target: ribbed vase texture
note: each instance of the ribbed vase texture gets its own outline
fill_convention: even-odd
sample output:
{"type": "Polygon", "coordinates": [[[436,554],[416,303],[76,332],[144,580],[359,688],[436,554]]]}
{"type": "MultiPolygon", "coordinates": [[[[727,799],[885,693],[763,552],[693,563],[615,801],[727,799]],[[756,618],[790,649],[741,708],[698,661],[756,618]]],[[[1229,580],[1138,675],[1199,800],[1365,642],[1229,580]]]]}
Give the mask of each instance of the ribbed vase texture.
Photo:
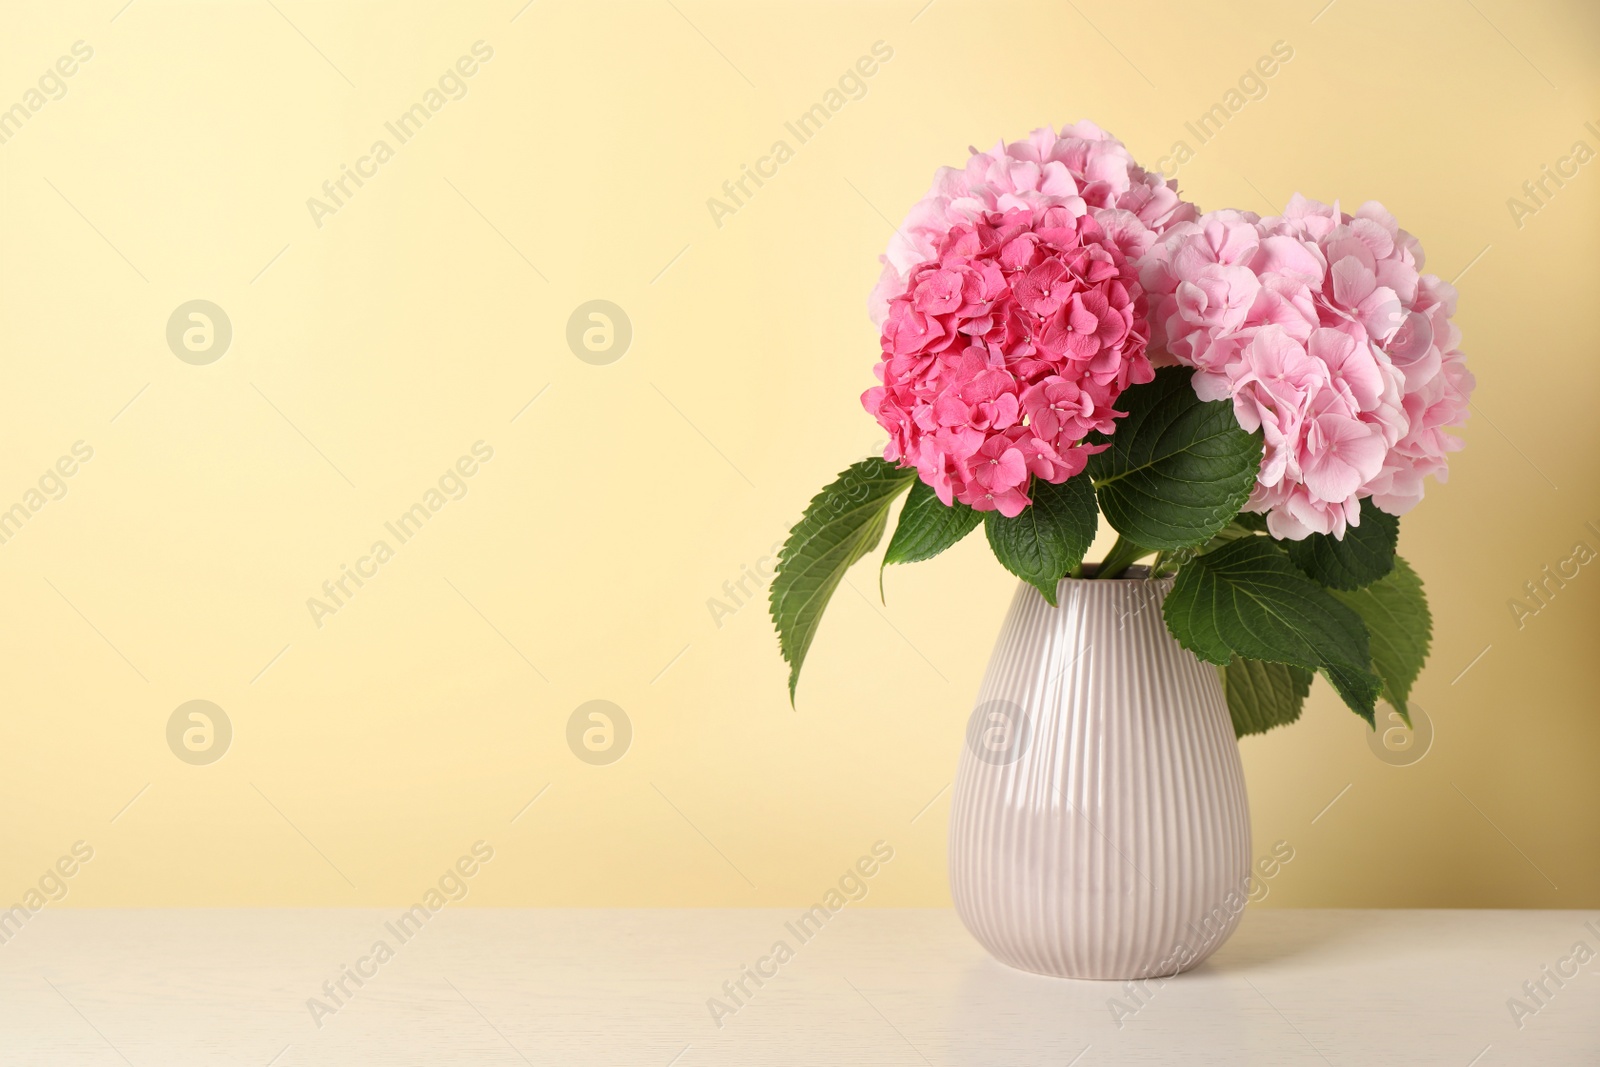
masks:
{"type": "Polygon", "coordinates": [[[968,727],[953,795],[949,857],[954,904],[968,929],[999,960],[1026,971],[1071,978],[1124,979],[1174,974],[1199,964],[1233,932],[1242,914],[1250,870],[1250,824],[1242,769],[1217,670],[1180,647],[1167,630],[1160,608],[1171,579],[1063,580],[1054,609],[1030,585],[1020,584],[997,641],[968,727]]]}

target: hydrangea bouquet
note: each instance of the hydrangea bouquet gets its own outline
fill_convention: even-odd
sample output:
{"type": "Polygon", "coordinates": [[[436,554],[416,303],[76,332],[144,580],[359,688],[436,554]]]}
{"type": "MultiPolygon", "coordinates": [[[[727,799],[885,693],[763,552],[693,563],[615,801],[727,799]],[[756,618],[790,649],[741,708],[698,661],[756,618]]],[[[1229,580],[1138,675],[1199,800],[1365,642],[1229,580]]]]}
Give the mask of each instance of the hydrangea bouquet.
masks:
{"type": "Polygon", "coordinates": [[[813,499],[782,549],[769,601],[793,690],[825,605],[847,569],[879,544],[896,498],[908,492],[882,566],[930,559],[981,526],[998,561],[1053,604],[1061,578],[1113,579],[1148,557],[1147,575],[1176,578],[1162,611],[1179,644],[1219,667],[1237,735],[1295,720],[1317,672],[1370,724],[1380,695],[1408,720],[1407,697],[1427,655],[1432,624],[1418,575],[1395,554],[1400,516],[1422,499],[1426,476],[1443,481],[1474,382],[1458,346],[1453,287],[1423,270],[1421,245],[1374,201],[1352,213],[1296,195],[1280,217],[1228,209],[1202,214],[1103,130],[1085,122],[972,154],[964,169],[943,168],[892,239],[870,306],[883,353],[862,403],[889,435],[884,456],[855,463],[813,499]],[[1083,563],[1102,514],[1120,537],[1103,561],[1083,563]]]}

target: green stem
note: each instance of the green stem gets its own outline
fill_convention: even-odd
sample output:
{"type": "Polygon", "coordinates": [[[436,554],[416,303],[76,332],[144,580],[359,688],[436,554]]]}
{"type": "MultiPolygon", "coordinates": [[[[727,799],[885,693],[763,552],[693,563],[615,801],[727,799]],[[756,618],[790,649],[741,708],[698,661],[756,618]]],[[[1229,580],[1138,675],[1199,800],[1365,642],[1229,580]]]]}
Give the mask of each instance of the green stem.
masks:
{"type": "Polygon", "coordinates": [[[1118,577],[1134,562],[1152,552],[1120,535],[1112,548],[1099,565],[1095,577],[1105,579],[1118,577]]]}

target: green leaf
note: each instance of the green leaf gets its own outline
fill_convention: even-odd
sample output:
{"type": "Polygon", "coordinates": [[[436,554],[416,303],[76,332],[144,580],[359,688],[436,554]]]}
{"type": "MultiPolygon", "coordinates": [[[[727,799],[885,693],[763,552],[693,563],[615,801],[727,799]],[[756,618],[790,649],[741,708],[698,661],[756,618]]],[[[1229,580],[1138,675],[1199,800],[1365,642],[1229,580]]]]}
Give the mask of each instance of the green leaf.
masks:
{"type": "Polygon", "coordinates": [[[1359,614],[1369,631],[1373,666],[1383,682],[1382,695],[1410,724],[1408,702],[1410,691],[1428,656],[1431,638],[1431,617],[1421,579],[1404,560],[1396,556],[1393,570],[1386,576],[1360,590],[1349,592],[1336,591],[1331,594],[1359,614]]]}
{"type": "Polygon", "coordinates": [[[1297,721],[1310,688],[1313,675],[1303,668],[1277,663],[1234,657],[1226,666],[1219,669],[1230,715],[1237,737],[1264,732],[1274,727],[1297,721]]]}
{"type": "Polygon", "coordinates": [[[1380,579],[1391,572],[1394,565],[1400,518],[1379,509],[1369,498],[1361,500],[1360,526],[1348,526],[1341,540],[1330,535],[1313,534],[1301,540],[1285,542],[1291,561],[1302,571],[1325,586],[1341,590],[1355,590],[1380,579]]]}
{"type": "Polygon", "coordinates": [[[946,507],[939,499],[935,491],[925,482],[918,480],[913,484],[883,559],[883,566],[927,560],[950,548],[982,523],[984,515],[958,500],[946,507]]]}
{"type": "Polygon", "coordinates": [[[985,533],[997,558],[1006,569],[1037,588],[1051,606],[1055,606],[1058,581],[1080,563],[1094,539],[1098,522],[1094,490],[1089,478],[1080,475],[1057,485],[1035,478],[1029,491],[1033,502],[1014,518],[1006,518],[997,511],[985,512],[985,533]]]}
{"type": "Polygon", "coordinates": [[[1235,655],[1321,671],[1351,708],[1372,724],[1381,681],[1369,668],[1371,660],[1368,637],[1360,615],[1296,570],[1279,546],[1264,538],[1239,539],[1189,561],[1180,571],[1163,609],[1169,629],[1181,644],[1212,664],[1227,665],[1235,655]]]}
{"type": "Polygon", "coordinates": [[[1265,514],[1246,512],[1242,511],[1233,518],[1232,522],[1247,531],[1260,533],[1268,530],[1265,514]]]}
{"type": "Polygon", "coordinates": [[[1191,387],[1192,370],[1174,367],[1157,370],[1154,381],[1130,388],[1121,395],[1118,406],[1128,410],[1111,435],[1094,437],[1111,446],[1090,458],[1088,468],[1108,522],[1120,533],[1147,548],[1169,550],[1201,544],[1225,527],[1248,499],[1262,459],[1262,433],[1242,430],[1229,401],[1200,401],[1191,387]]]}
{"type": "Polygon", "coordinates": [[[770,613],[778,634],[781,654],[791,667],[789,687],[792,703],[799,673],[826,604],[849,567],[877,545],[883,533],[892,501],[917,477],[914,469],[902,469],[878,457],[855,463],[813,499],[783,545],[769,595],[770,613]]]}

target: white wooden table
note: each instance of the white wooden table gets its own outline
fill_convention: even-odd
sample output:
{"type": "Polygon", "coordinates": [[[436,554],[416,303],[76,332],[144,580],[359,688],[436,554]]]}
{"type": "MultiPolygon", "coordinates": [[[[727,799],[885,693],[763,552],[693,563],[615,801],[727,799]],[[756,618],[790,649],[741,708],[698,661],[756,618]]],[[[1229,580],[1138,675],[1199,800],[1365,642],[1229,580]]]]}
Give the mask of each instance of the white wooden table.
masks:
{"type": "Polygon", "coordinates": [[[1234,938],[1202,968],[1135,997],[1117,984],[1049,980],[1012,971],[988,958],[948,911],[846,909],[803,944],[786,926],[796,911],[521,911],[446,907],[403,943],[389,927],[400,911],[146,911],[45,909],[0,948],[0,1064],[299,1067],[311,1064],[637,1064],[652,1067],[787,1064],[985,1064],[1096,1067],[1109,1064],[1434,1065],[1445,1067],[1600,1065],[1600,958],[1580,965],[1570,957],[1579,941],[1600,952],[1600,912],[1338,911],[1251,910],[1234,938]],[[723,988],[784,940],[794,957],[761,965],[771,976],[736,1005],[723,988]],[[362,986],[346,977],[338,1005],[322,988],[364,957],[362,986]],[[736,1010],[715,1022],[707,1002],[714,996],[736,1010]],[[315,1021],[306,1001],[315,995],[334,1011],[315,1021]],[[394,951],[384,963],[368,956],[379,939],[394,951]],[[1550,994],[1531,999],[1523,984],[1542,980],[1550,994]],[[1506,1002],[1515,996],[1531,1010],[1515,1020],[1506,1002]],[[1578,969],[1559,986],[1548,975],[1578,969]]]}

